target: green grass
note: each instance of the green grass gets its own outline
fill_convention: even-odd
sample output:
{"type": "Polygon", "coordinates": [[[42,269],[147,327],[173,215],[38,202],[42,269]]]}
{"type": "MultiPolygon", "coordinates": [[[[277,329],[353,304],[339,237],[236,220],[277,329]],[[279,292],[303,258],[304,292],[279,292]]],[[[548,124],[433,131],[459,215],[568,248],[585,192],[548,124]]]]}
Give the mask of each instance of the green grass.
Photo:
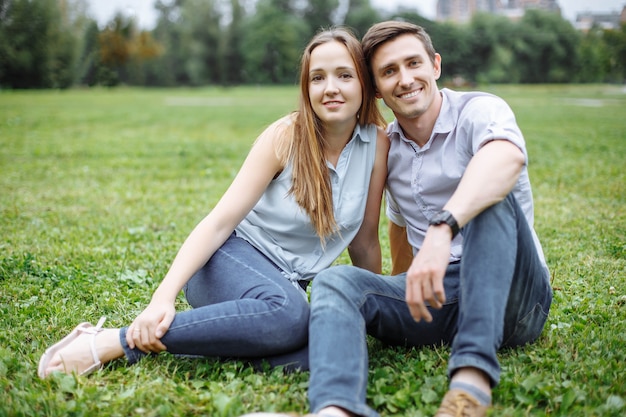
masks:
{"type": "MultiPolygon", "coordinates": [[[[109,326],[126,325],[143,309],[186,235],[211,208],[229,184],[256,135],[273,120],[296,107],[296,88],[265,88],[145,90],[131,89],[48,92],[0,92],[0,416],[131,416],[235,416],[248,411],[307,411],[307,373],[284,374],[281,370],[255,371],[239,362],[179,359],[165,353],[130,367],[121,360],[109,364],[104,371],[86,378],[59,375],[41,382],[35,375],[40,354],[82,320],[94,321],[106,314],[109,326]]],[[[536,209],[536,225],[553,275],[554,303],[546,328],[537,344],[501,353],[502,383],[494,390],[495,416],[622,416],[626,411],[626,92],[621,86],[587,86],[496,86],[487,89],[505,98],[513,106],[528,143],[536,209]]],[[[371,362],[368,402],[383,415],[424,416],[432,414],[448,386],[445,375],[449,350],[390,348],[370,339],[371,362]]],[[[388,247],[385,226],[381,225],[383,248],[388,247]]],[[[345,254],[338,262],[349,262],[345,254]]]]}

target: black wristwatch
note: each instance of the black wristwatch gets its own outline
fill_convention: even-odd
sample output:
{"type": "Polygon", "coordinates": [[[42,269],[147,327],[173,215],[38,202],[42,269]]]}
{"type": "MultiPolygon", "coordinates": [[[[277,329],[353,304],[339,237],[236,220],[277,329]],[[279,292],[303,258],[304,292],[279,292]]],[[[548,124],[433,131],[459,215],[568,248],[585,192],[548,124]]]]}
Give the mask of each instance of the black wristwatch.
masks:
{"type": "Polygon", "coordinates": [[[452,240],[459,232],[459,228],[458,224],[456,220],[450,212],[446,210],[443,210],[438,213],[429,221],[429,225],[439,225],[444,223],[448,225],[451,229],[452,233],[452,240]]]}

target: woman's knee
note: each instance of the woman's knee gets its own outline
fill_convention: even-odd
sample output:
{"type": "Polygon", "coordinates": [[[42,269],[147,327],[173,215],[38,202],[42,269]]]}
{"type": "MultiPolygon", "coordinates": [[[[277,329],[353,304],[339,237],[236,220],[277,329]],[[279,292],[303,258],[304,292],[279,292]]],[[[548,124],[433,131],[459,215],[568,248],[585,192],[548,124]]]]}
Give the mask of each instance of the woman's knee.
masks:
{"type": "Polygon", "coordinates": [[[310,310],[307,303],[296,303],[297,305],[285,308],[278,312],[272,319],[272,325],[265,330],[273,336],[267,342],[279,350],[290,350],[302,347],[308,342],[308,326],[310,310]]]}

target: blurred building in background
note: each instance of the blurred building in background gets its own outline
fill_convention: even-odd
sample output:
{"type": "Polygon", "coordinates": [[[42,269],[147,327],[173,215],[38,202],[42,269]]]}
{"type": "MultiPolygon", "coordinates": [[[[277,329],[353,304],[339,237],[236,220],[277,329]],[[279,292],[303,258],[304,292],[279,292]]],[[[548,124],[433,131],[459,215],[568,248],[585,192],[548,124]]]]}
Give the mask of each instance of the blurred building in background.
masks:
{"type": "Polygon", "coordinates": [[[537,9],[554,12],[560,15],[561,10],[556,0],[453,0],[438,0],[436,17],[437,21],[451,21],[459,23],[464,23],[470,21],[473,15],[480,12],[504,15],[513,20],[519,20],[524,14],[525,10],[530,9],[537,9]]]}
{"type": "Polygon", "coordinates": [[[621,24],[626,23],[626,6],[624,6],[621,12],[602,13],[586,12],[577,14],[575,23],[574,24],[575,28],[585,32],[589,30],[593,27],[598,27],[607,30],[616,30],[620,28],[621,24]]]}

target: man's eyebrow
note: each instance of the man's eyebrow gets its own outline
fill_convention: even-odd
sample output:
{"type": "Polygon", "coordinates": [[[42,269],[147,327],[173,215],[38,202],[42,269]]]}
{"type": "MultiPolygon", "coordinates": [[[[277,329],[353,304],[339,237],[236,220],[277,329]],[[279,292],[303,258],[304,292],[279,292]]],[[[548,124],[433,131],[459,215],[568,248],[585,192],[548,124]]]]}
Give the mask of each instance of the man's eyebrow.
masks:
{"type": "MultiPolygon", "coordinates": [[[[401,59],[400,61],[404,62],[416,60],[421,62],[425,60],[423,56],[419,54],[415,54],[415,55],[406,56],[402,58],[401,59]]],[[[383,71],[389,68],[393,67],[397,65],[395,61],[383,65],[377,68],[378,71],[383,71]]]]}
{"type": "Polygon", "coordinates": [[[376,69],[380,72],[392,67],[396,66],[397,65],[393,62],[382,65],[376,69]]]}

